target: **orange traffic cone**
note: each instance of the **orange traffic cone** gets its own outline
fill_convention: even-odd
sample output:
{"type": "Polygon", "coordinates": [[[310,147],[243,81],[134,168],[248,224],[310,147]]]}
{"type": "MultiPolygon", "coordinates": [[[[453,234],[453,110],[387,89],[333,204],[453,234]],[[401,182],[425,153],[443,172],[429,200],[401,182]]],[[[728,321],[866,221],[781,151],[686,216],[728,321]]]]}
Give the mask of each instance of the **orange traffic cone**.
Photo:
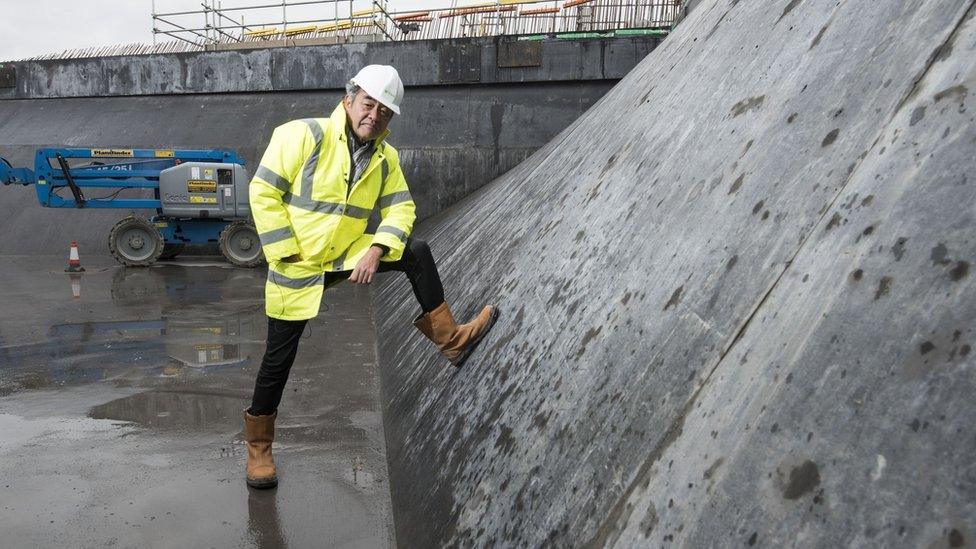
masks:
{"type": "Polygon", "coordinates": [[[83,272],[86,270],[81,265],[77,246],[77,242],[73,240],[70,246],[68,266],[65,270],[65,272],[83,272]]]}

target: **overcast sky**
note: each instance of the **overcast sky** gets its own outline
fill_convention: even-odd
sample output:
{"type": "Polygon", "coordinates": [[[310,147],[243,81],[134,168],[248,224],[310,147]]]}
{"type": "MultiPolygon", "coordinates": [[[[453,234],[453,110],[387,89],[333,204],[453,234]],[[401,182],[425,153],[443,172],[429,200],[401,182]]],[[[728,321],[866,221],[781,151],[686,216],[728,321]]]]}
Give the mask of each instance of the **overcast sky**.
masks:
{"type": "MultiPolygon", "coordinates": [[[[67,49],[135,43],[152,43],[152,0],[0,0],[0,60],[18,60],[37,55],[60,52],[67,49]]],[[[336,6],[331,3],[311,6],[295,6],[287,8],[289,21],[300,19],[332,18],[336,6]]],[[[389,0],[390,10],[403,11],[414,9],[452,6],[452,0],[389,0]]],[[[154,0],[157,13],[202,10],[201,0],[154,0]]],[[[273,9],[252,11],[244,14],[246,24],[281,21],[281,6],[273,9]]],[[[280,4],[280,0],[220,0],[223,8],[275,4],[280,4]]],[[[184,26],[198,28],[204,25],[203,14],[171,19],[184,26]]],[[[369,8],[371,0],[353,0],[353,11],[369,8]]],[[[349,13],[349,0],[337,1],[340,16],[349,13]]],[[[458,5],[471,5],[475,0],[453,0],[458,5]]],[[[158,35],[157,40],[162,41],[171,39],[164,35],[158,35]]]]}

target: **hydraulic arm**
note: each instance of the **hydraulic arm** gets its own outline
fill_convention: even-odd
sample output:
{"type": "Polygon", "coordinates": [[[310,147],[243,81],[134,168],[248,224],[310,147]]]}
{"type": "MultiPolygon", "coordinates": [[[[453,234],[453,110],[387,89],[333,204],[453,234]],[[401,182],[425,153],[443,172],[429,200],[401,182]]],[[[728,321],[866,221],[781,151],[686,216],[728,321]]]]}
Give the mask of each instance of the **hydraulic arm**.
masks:
{"type": "Polygon", "coordinates": [[[120,220],[109,235],[111,253],[124,265],[147,266],[160,258],[174,257],[187,244],[218,243],[224,256],[236,265],[253,266],[262,260],[258,237],[251,224],[247,190],[248,178],[243,159],[233,151],[217,150],[61,148],[43,148],[36,151],[34,168],[13,168],[7,160],[0,159],[0,182],[6,184],[34,185],[39,203],[48,208],[102,208],[132,210],[155,210],[156,215],[148,219],[132,215],[120,220]]]}
{"type": "Polygon", "coordinates": [[[214,150],[43,148],[36,151],[34,171],[24,168],[12,168],[7,161],[0,162],[0,180],[5,184],[35,185],[39,203],[44,207],[64,208],[83,207],[129,209],[163,209],[160,198],[118,198],[121,191],[129,189],[160,189],[160,172],[187,162],[244,164],[244,160],[232,151],[214,150]],[[85,190],[99,189],[109,192],[96,196],[86,197],[85,190]],[[70,197],[63,194],[70,191],[70,197]]]}

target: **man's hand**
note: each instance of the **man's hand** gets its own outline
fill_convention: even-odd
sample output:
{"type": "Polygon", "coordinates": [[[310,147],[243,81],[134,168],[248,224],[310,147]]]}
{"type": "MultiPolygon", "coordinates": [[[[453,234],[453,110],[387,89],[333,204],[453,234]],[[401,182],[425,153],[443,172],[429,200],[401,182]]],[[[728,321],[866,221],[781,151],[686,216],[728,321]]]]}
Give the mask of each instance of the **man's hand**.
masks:
{"type": "Polygon", "coordinates": [[[371,283],[372,279],[378,268],[380,258],[384,253],[383,249],[376,246],[371,246],[362,259],[357,264],[348,280],[354,283],[367,284],[371,283]]]}

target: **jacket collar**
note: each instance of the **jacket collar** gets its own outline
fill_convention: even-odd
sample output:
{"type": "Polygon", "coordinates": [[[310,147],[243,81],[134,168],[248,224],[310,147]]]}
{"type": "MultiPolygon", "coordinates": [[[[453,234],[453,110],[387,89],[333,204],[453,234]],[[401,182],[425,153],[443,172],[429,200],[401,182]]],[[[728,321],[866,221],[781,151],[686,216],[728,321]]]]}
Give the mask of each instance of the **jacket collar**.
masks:
{"type": "MultiPolygon", "coordinates": [[[[340,141],[346,142],[347,115],[342,101],[341,100],[330,116],[329,120],[339,137],[340,141]]],[[[389,127],[374,140],[377,149],[380,145],[390,133],[389,127]]]]}

